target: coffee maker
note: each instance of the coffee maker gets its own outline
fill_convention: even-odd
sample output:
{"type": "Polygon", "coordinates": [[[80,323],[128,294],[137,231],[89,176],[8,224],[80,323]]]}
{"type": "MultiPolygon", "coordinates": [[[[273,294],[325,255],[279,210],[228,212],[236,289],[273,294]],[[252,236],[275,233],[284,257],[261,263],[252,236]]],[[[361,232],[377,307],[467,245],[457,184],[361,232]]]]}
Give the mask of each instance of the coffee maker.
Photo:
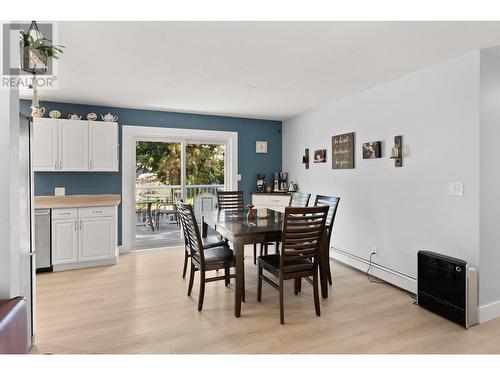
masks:
{"type": "Polygon", "coordinates": [[[264,192],[266,191],[266,187],[265,176],[264,174],[258,174],[257,177],[257,192],[264,192]]]}
{"type": "Polygon", "coordinates": [[[280,190],[280,186],[279,173],[274,173],[273,176],[274,176],[273,183],[273,191],[278,191],[280,190]]]}
{"type": "Polygon", "coordinates": [[[288,173],[286,172],[280,172],[279,175],[279,190],[282,191],[287,191],[288,189],[288,173]]]}

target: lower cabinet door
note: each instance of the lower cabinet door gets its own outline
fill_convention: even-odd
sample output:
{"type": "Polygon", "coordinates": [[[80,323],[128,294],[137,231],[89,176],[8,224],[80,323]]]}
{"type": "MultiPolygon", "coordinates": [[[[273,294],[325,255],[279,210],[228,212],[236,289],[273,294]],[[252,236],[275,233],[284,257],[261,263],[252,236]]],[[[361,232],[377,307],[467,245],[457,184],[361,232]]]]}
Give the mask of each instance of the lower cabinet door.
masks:
{"type": "Polygon", "coordinates": [[[52,263],[55,265],[69,263],[73,263],[78,261],[78,225],[77,219],[61,219],[52,221],[52,263]]]}
{"type": "Polygon", "coordinates": [[[93,218],[80,218],[80,224],[79,247],[79,261],[98,260],[113,257],[115,254],[115,219],[112,217],[97,217],[93,218]]]}

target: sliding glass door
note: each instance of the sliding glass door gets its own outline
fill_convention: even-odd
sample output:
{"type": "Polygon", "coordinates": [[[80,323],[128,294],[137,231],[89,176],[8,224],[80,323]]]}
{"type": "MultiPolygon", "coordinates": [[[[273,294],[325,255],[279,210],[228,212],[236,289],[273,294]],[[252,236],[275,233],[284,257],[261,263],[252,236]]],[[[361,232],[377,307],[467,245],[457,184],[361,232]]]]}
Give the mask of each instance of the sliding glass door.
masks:
{"type": "Polygon", "coordinates": [[[226,144],[209,142],[184,140],[176,141],[136,140],[135,153],[136,157],[135,166],[136,171],[135,190],[135,248],[168,246],[182,243],[181,230],[178,213],[175,205],[178,199],[182,199],[193,206],[195,214],[200,221],[202,211],[215,209],[217,189],[224,187],[226,168],[226,144]]]}

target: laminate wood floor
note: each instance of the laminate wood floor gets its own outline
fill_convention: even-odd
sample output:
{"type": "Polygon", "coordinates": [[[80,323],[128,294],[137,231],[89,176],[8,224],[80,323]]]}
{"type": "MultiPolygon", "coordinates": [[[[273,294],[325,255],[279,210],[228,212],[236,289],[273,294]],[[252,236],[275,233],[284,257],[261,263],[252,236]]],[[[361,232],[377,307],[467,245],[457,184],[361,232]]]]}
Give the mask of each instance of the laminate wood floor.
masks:
{"type": "Polygon", "coordinates": [[[187,280],[181,278],[183,250],[179,249],[121,254],[118,265],[37,275],[37,342],[31,353],[319,353],[500,353],[500,318],[466,330],[413,304],[414,299],[408,294],[388,285],[369,282],[364,274],[339,263],[332,263],[333,281],[329,299],[321,301],[321,317],[315,316],[311,286],[305,282],[300,296],[293,295],[293,281],[288,281],[285,296],[285,326],[279,324],[278,292],[264,283],[262,302],[256,302],[256,270],[252,260],[251,249],[247,248],[246,265],[247,301],[242,306],[242,316],[238,319],[233,316],[234,285],[226,288],[223,282],[207,283],[203,312],[197,312],[198,280],[196,276],[192,297],[187,297],[187,280]]]}

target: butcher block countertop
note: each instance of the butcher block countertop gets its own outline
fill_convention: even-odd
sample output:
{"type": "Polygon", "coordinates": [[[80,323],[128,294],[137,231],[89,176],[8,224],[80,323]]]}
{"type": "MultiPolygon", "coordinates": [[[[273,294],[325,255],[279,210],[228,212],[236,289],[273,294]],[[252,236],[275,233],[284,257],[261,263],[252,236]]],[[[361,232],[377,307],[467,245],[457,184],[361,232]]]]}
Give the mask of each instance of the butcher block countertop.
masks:
{"type": "Polygon", "coordinates": [[[76,195],[54,196],[34,196],[35,204],[35,209],[47,209],[70,208],[91,207],[114,206],[118,205],[121,201],[121,194],[103,194],[101,195],[76,195]]]}

